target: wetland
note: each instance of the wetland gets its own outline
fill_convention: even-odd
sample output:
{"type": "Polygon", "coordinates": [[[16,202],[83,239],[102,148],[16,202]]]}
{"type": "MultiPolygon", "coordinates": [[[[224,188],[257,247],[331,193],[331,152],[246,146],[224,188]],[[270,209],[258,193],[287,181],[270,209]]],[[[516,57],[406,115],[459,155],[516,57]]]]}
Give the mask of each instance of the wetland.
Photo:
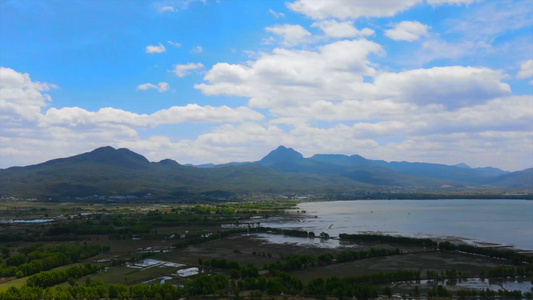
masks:
{"type": "MultiPolygon", "coordinates": [[[[529,246],[509,233],[504,239],[493,239],[488,235],[469,236],[470,228],[463,228],[448,212],[455,211],[474,220],[484,220],[483,214],[505,210],[514,205],[521,211],[512,216],[525,227],[521,234],[530,234],[528,223],[531,202],[502,200],[451,200],[418,202],[406,201],[355,201],[302,203],[291,200],[206,204],[138,203],[76,203],[20,202],[3,199],[0,203],[0,220],[47,220],[47,222],[0,222],[0,246],[2,253],[0,264],[0,299],[90,299],[195,298],[208,297],[234,299],[321,298],[327,297],[367,299],[392,296],[422,298],[441,296],[455,298],[493,297],[514,299],[531,297],[532,261],[529,246]],[[447,215],[455,230],[441,232],[433,230],[445,225],[434,214],[447,215]],[[421,218],[435,221],[420,222],[416,230],[404,230],[410,226],[409,218],[421,218]],[[481,208],[479,215],[469,213],[469,209],[477,205],[481,208]],[[55,264],[42,264],[53,260],[55,264]]],[[[481,225],[501,227],[516,223],[500,221],[481,225]]]]}

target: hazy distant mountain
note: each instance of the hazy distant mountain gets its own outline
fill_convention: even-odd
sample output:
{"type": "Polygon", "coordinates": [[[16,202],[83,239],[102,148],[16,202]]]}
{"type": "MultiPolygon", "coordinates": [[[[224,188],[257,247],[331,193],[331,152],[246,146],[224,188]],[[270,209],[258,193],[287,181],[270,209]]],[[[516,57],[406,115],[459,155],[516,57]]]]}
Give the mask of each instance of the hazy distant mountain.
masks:
{"type": "Polygon", "coordinates": [[[531,189],[533,182],[533,168],[529,168],[524,170],[505,174],[491,178],[489,182],[490,184],[495,186],[500,187],[515,189],[531,189]]]}
{"type": "Polygon", "coordinates": [[[252,162],[229,162],[231,163],[219,164],[215,164],[211,163],[196,165],[189,165],[192,166],[200,168],[219,168],[224,167],[241,165],[245,164],[249,164],[252,162]]]}
{"type": "Polygon", "coordinates": [[[145,157],[129,150],[125,148],[117,149],[115,149],[109,146],[98,148],[90,152],[66,158],[57,159],[48,161],[40,165],[49,166],[56,166],[77,163],[93,163],[127,168],[132,169],[144,169],[149,167],[150,163],[145,157]]]}
{"type": "Polygon", "coordinates": [[[457,167],[476,170],[475,171],[479,174],[485,176],[497,176],[509,173],[509,172],[501,170],[501,169],[490,167],[471,168],[471,167],[464,163],[460,163],[453,166],[457,167]]]}
{"type": "Polygon", "coordinates": [[[31,166],[0,169],[0,195],[29,197],[42,196],[52,197],[65,196],[150,194],[165,197],[186,197],[192,195],[258,192],[318,192],[339,193],[348,191],[389,187],[414,187],[437,188],[443,185],[459,187],[466,186],[494,187],[516,189],[533,189],[533,169],[510,173],[494,168],[475,168],[424,163],[392,162],[366,159],[358,155],[318,154],[308,158],[293,149],[280,146],[258,162],[240,163],[231,163],[222,165],[186,166],[170,159],[165,159],[158,162],[150,162],[144,157],[127,149],[115,149],[111,147],[102,147],[86,153],[66,158],[57,159],[31,166]]]}
{"type": "Polygon", "coordinates": [[[466,184],[485,184],[489,178],[507,173],[501,170],[493,168],[474,169],[461,166],[451,166],[439,164],[400,162],[389,162],[374,160],[368,160],[359,155],[319,154],[315,155],[310,158],[305,158],[293,149],[280,146],[279,148],[271,152],[258,163],[286,172],[302,172],[322,174],[338,174],[356,181],[376,185],[383,185],[388,186],[395,185],[402,186],[411,185],[436,187],[445,184],[452,184],[460,186],[466,184]]]}
{"type": "Polygon", "coordinates": [[[464,163],[458,163],[460,164],[453,165],[453,166],[462,168],[471,169],[471,167],[464,163]]]}

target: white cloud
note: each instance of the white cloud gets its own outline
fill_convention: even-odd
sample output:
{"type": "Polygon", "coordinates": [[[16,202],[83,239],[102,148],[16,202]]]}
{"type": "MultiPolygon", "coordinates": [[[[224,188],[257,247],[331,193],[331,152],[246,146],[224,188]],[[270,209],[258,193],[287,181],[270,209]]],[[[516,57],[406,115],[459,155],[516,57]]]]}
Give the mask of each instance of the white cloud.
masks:
{"type": "Polygon", "coordinates": [[[311,27],[319,27],[327,36],[335,38],[347,38],[361,36],[370,36],[375,34],[374,30],[367,28],[360,30],[354,27],[353,22],[347,21],[343,22],[339,22],[335,20],[326,20],[324,21],[316,22],[311,25],[311,27]]]}
{"type": "Polygon", "coordinates": [[[172,6],[163,6],[161,7],[160,7],[158,11],[161,13],[168,12],[175,12],[178,10],[176,9],[172,6]]]}
{"type": "Polygon", "coordinates": [[[312,34],[299,25],[283,24],[285,25],[278,25],[273,27],[269,27],[265,28],[266,31],[274,33],[283,37],[283,44],[287,46],[294,46],[305,42],[312,34]]]}
{"type": "Polygon", "coordinates": [[[416,55],[416,58],[423,63],[425,63],[439,58],[454,59],[469,55],[475,54],[479,49],[483,49],[490,50],[491,46],[483,42],[479,41],[477,42],[469,40],[465,40],[458,42],[449,42],[443,39],[437,38],[432,38],[428,40],[423,42],[423,48],[421,52],[416,55]]]}
{"type": "Polygon", "coordinates": [[[533,18],[530,17],[533,12],[533,7],[529,1],[494,1],[474,9],[467,14],[460,15],[458,18],[450,19],[446,21],[450,33],[459,34],[463,35],[467,40],[478,41],[483,41],[490,44],[498,37],[513,31],[533,25],[533,18]]]}
{"type": "Polygon", "coordinates": [[[275,107],[270,111],[280,118],[270,121],[274,123],[293,124],[304,123],[310,121],[318,120],[325,121],[353,121],[376,120],[403,119],[403,115],[421,114],[421,111],[416,104],[396,102],[391,100],[354,100],[332,101],[327,101],[321,100],[309,104],[296,107],[275,107]]]}
{"type": "Polygon", "coordinates": [[[427,35],[427,31],[431,28],[428,26],[420,23],[416,21],[404,21],[396,25],[394,29],[386,30],[385,32],[386,36],[394,40],[413,41],[418,40],[422,36],[427,35]]]}
{"type": "Polygon", "coordinates": [[[404,0],[400,1],[380,0],[360,0],[356,1],[350,0],[330,0],[326,1],[306,0],[298,0],[287,5],[290,9],[297,12],[302,13],[313,19],[323,19],[331,17],[341,19],[356,19],[362,17],[390,17],[395,15],[400,12],[404,11],[421,2],[423,0],[404,0]]]}
{"type": "MultiPolygon", "coordinates": [[[[51,108],[43,115],[39,110],[50,102],[50,98],[42,93],[53,85],[31,81],[28,74],[23,74],[7,68],[0,69],[0,104],[12,103],[19,106],[18,115],[8,114],[14,118],[31,117],[34,123],[2,123],[0,130],[0,152],[2,167],[42,162],[48,159],[77,154],[104,145],[129,148],[147,156],[152,160],[172,158],[182,162],[203,163],[207,162],[252,161],[259,159],[280,144],[293,147],[307,156],[317,153],[332,153],[357,154],[376,159],[420,161],[451,164],[465,161],[474,166],[491,165],[513,170],[522,169],[533,164],[530,153],[533,149],[532,96],[514,96],[489,99],[449,111],[443,103],[408,102],[408,97],[418,97],[407,85],[411,84],[429,92],[434,86],[434,82],[442,82],[445,86],[434,91],[444,99],[457,97],[452,93],[443,93],[442,89],[456,89],[457,94],[466,87],[467,95],[472,84],[474,90],[486,88],[473,77],[487,80],[486,85],[497,85],[494,95],[506,90],[499,80],[501,72],[483,68],[447,67],[407,71],[393,74],[385,73],[376,75],[392,76],[382,83],[399,93],[404,93],[403,97],[392,95],[382,100],[302,101],[299,106],[275,106],[274,114],[286,119],[289,126],[279,126],[277,119],[265,124],[257,123],[265,117],[247,107],[230,108],[226,106],[214,107],[191,104],[163,109],[151,114],[138,114],[115,108],[105,108],[92,112],[79,107],[51,108]],[[173,140],[168,137],[154,135],[147,138],[141,138],[137,129],[184,123],[221,123],[221,125],[192,139],[173,140]],[[335,124],[327,129],[309,125],[311,120],[342,121],[354,121],[354,124],[335,124]],[[32,116],[27,114],[28,110],[36,106],[38,111],[32,116]],[[449,82],[456,82],[471,81],[454,87],[449,82]],[[389,137],[394,137],[394,142],[385,140],[389,137]],[[289,118],[298,120],[291,124],[289,118]],[[452,74],[459,74],[452,81],[452,74]]],[[[242,66],[226,64],[222,69],[213,68],[210,72],[229,70],[212,76],[230,82],[246,81],[255,75],[242,66]]],[[[350,53],[348,45],[333,43],[334,48],[315,53],[328,58],[327,51],[350,53]]],[[[288,51],[294,55],[299,52],[303,57],[312,56],[310,51],[288,51]]],[[[277,89],[278,85],[271,85],[270,89],[277,89]]],[[[6,116],[2,106],[2,117],[6,116]]],[[[335,74],[328,71],[327,76],[335,74]]],[[[254,72],[262,70],[257,67],[254,72]]]]}
{"type": "Polygon", "coordinates": [[[181,43],[174,42],[169,40],[167,43],[171,45],[176,47],[180,47],[182,46],[181,43]]]}
{"type": "Polygon", "coordinates": [[[476,167],[494,166],[507,170],[523,170],[525,166],[531,166],[533,162],[530,154],[533,149],[531,145],[532,136],[529,132],[511,131],[487,131],[483,132],[448,134],[440,134],[410,137],[400,142],[390,143],[381,147],[374,149],[374,153],[362,154],[367,157],[372,157],[392,161],[404,160],[409,161],[419,161],[437,163],[454,164],[467,161],[469,165],[476,167]]]}
{"type": "Polygon", "coordinates": [[[250,97],[249,105],[262,108],[296,106],[314,101],[325,100],[351,99],[375,94],[375,89],[372,84],[364,82],[364,76],[372,76],[376,74],[376,70],[370,66],[367,56],[372,53],[381,53],[382,49],[380,45],[364,39],[349,41],[341,41],[318,47],[318,51],[279,49],[274,49],[271,54],[263,53],[256,61],[251,61],[246,65],[219,63],[213,66],[204,78],[209,83],[199,84],[195,86],[205,94],[210,95],[224,94],[228,95],[250,97]]]}
{"type": "Polygon", "coordinates": [[[192,49],[191,48],[191,53],[198,53],[198,54],[203,52],[204,51],[203,47],[202,47],[198,45],[199,46],[197,46],[192,49]]]}
{"type": "Polygon", "coordinates": [[[451,108],[455,108],[465,106],[484,101],[488,99],[511,94],[511,90],[508,84],[501,82],[504,75],[501,71],[496,71],[486,68],[467,67],[457,66],[451,66],[449,67],[436,67],[429,69],[420,69],[407,71],[399,73],[380,73],[375,79],[374,83],[379,91],[380,97],[422,104],[428,104],[437,103],[451,108]]]}
{"type": "Polygon", "coordinates": [[[276,49],[270,54],[263,53],[259,58],[244,65],[221,63],[215,64],[203,79],[208,82],[194,86],[207,95],[216,95],[221,94],[250,97],[249,105],[253,107],[268,108],[275,112],[279,110],[288,110],[321,101],[359,100],[364,101],[388,100],[400,103],[411,103],[424,106],[439,105],[446,108],[455,109],[487,101],[493,98],[512,94],[510,86],[501,80],[506,76],[502,71],[486,68],[454,66],[411,70],[397,73],[387,72],[380,72],[374,69],[367,57],[370,53],[379,53],[383,50],[378,44],[364,39],[349,41],[341,41],[318,47],[318,51],[276,49]],[[374,77],[374,81],[365,80],[365,76],[374,77]]]}
{"type": "Polygon", "coordinates": [[[162,125],[186,123],[232,123],[250,120],[259,120],[263,119],[263,115],[254,111],[250,108],[244,107],[231,108],[227,106],[214,107],[210,106],[201,106],[194,104],[189,104],[185,106],[174,106],[167,109],[163,109],[149,115],[145,114],[138,114],[110,107],[103,108],[95,112],[88,111],[78,107],[68,107],[59,109],[51,108],[47,111],[42,120],[41,124],[45,126],[58,125],[69,127],[102,127],[108,124],[123,125],[131,127],[154,127],[162,125]]]}
{"type": "Polygon", "coordinates": [[[152,128],[162,125],[189,123],[236,123],[248,121],[259,121],[263,119],[263,115],[247,107],[231,108],[227,106],[201,106],[194,104],[183,106],[175,106],[157,111],[151,114],[140,114],[109,107],[92,112],[79,107],[50,108],[44,114],[40,111],[52,100],[44,92],[56,86],[50,84],[31,81],[28,74],[20,73],[8,68],[0,68],[0,109],[2,110],[0,132],[0,167],[38,163],[49,159],[76,154],[106,145],[123,147],[127,145],[153,145],[159,143],[179,147],[180,143],[173,143],[167,138],[153,136],[146,140],[140,138],[136,128],[152,128]]]}
{"type": "Polygon", "coordinates": [[[516,76],[518,79],[522,79],[532,77],[533,75],[533,58],[532,60],[528,60],[522,63],[521,66],[520,70],[516,76]]]}
{"type": "Polygon", "coordinates": [[[172,70],[178,77],[182,77],[186,76],[189,72],[189,71],[197,69],[204,68],[204,65],[200,63],[189,63],[185,64],[178,64],[174,65],[174,70],[172,70]]]}
{"type": "Polygon", "coordinates": [[[172,12],[177,12],[180,10],[186,10],[191,3],[200,1],[204,3],[205,5],[206,1],[207,0],[179,0],[175,1],[171,0],[173,1],[164,1],[155,3],[154,7],[159,13],[172,12]]]}
{"type": "Polygon", "coordinates": [[[261,42],[261,44],[266,45],[270,45],[274,44],[276,40],[275,39],[275,38],[271,36],[267,38],[263,38],[261,42]]]}
{"type": "Polygon", "coordinates": [[[392,136],[397,137],[420,136],[432,134],[451,134],[467,132],[499,131],[518,130],[527,131],[533,129],[533,125],[530,121],[533,116],[533,110],[530,109],[533,98],[529,96],[510,96],[512,97],[497,98],[490,101],[469,107],[464,107],[453,111],[437,105],[425,106],[408,103],[398,103],[388,100],[370,101],[347,100],[340,102],[324,101],[316,102],[308,106],[303,106],[296,108],[277,109],[272,112],[281,117],[270,122],[274,124],[288,124],[299,128],[311,121],[354,121],[354,125],[348,126],[340,123],[330,128],[332,136],[338,130],[350,130],[345,133],[356,138],[370,139],[392,136]]]}
{"type": "Polygon", "coordinates": [[[258,54],[254,51],[248,50],[243,50],[243,54],[244,52],[247,56],[249,58],[257,57],[258,54]]]}
{"type": "Polygon", "coordinates": [[[31,122],[39,118],[42,108],[48,106],[51,101],[51,96],[41,93],[57,87],[56,85],[52,84],[37,82],[32,81],[29,74],[25,73],[20,73],[10,68],[0,67],[0,112],[1,110],[0,119],[1,127],[15,127],[19,126],[21,131],[23,128],[22,122],[31,122]]]}
{"type": "Polygon", "coordinates": [[[269,13],[272,14],[273,17],[277,19],[281,17],[285,17],[285,14],[284,14],[280,12],[279,13],[274,11],[275,10],[269,9],[269,13]]]}
{"type": "Polygon", "coordinates": [[[146,46],[146,53],[162,53],[166,51],[166,48],[160,43],[156,46],[152,45],[146,46]]]}
{"type": "Polygon", "coordinates": [[[455,17],[444,20],[445,30],[432,35],[423,42],[423,48],[402,60],[410,64],[419,66],[437,59],[446,59],[453,60],[453,64],[460,63],[458,59],[465,57],[475,57],[476,60],[493,61],[497,60],[502,65],[514,64],[519,61],[531,58],[527,54],[533,52],[532,36],[522,35],[515,36],[516,31],[533,25],[533,19],[529,17],[533,12],[533,6],[525,1],[492,1],[466,9],[455,17]],[[500,36],[506,42],[496,42],[500,36]]]}
{"type": "Polygon", "coordinates": [[[483,1],[481,0],[426,0],[428,4],[433,5],[441,5],[445,4],[456,5],[468,5],[473,3],[483,1]]]}
{"type": "Polygon", "coordinates": [[[156,89],[160,92],[164,92],[169,90],[169,84],[165,82],[159,82],[157,86],[153,84],[149,83],[142,84],[136,87],[138,88],[135,89],[140,90],[156,89]]]}

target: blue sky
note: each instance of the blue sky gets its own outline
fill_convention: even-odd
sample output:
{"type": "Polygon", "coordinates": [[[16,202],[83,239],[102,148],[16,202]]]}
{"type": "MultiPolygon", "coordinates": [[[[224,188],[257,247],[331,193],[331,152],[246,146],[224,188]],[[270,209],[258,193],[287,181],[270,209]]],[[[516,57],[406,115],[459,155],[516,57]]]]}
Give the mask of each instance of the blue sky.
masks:
{"type": "Polygon", "coordinates": [[[533,8],[530,1],[412,0],[399,1],[343,0],[238,1],[234,0],[100,1],[7,1],[0,1],[0,167],[31,164],[88,151],[101,146],[126,147],[156,161],[169,157],[181,163],[217,163],[258,160],[279,145],[292,147],[307,156],[317,153],[359,154],[367,158],[394,161],[418,161],[449,164],[466,163],[473,167],[493,166],[508,170],[518,170],[533,167],[533,8]]]}

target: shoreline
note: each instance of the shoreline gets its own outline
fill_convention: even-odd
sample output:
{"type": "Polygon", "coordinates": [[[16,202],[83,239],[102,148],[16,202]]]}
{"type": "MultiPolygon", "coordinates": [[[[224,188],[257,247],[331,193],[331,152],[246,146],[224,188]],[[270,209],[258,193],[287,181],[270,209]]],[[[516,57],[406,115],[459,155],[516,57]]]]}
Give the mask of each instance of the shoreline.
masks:
{"type": "MultiPolygon", "coordinates": [[[[344,202],[354,202],[363,201],[367,202],[375,200],[355,200],[307,201],[304,200],[297,204],[296,208],[287,210],[281,215],[273,219],[262,219],[261,226],[288,229],[297,229],[301,230],[312,231],[317,235],[322,231],[329,233],[332,239],[338,237],[338,233],[333,234],[329,230],[331,225],[327,228],[313,228],[312,224],[315,220],[319,221],[321,218],[318,211],[302,208],[301,204],[329,203],[333,201],[344,202]]],[[[457,244],[463,244],[470,245],[482,248],[507,249],[523,254],[529,255],[533,255],[533,248],[521,247],[511,243],[502,243],[480,238],[476,238],[458,235],[451,235],[430,233],[426,232],[410,233],[404,233],[396,231],[380,230],[358,230],[354,227],[341,233],[354,234],[358,233],[377,234],[383,234],[385,235],[418,238],[429,238],[438,242],[446,241],[457,244]]],[[[478,200],[495,201],[499,200],[504,201],[510,201],[507,199],[475,199],[478,200]]],[[[445,201],[456,200],[461,200],[468,201],[473,199],[441,199],[445,201]]],[[[423,200],[395,200],[398,201],[425,201],[423,200]]],[[[428,199],[429,202],[438,201],[438,199],[428,199]]],[[[331,212],[324,215],[335,215],[331,212]]],[[[512,199],[515,200],[525,200],[523,199],[512,199]]],[[[296,237],[286,237],[289,238],[298,238],[296,237]]]]}

